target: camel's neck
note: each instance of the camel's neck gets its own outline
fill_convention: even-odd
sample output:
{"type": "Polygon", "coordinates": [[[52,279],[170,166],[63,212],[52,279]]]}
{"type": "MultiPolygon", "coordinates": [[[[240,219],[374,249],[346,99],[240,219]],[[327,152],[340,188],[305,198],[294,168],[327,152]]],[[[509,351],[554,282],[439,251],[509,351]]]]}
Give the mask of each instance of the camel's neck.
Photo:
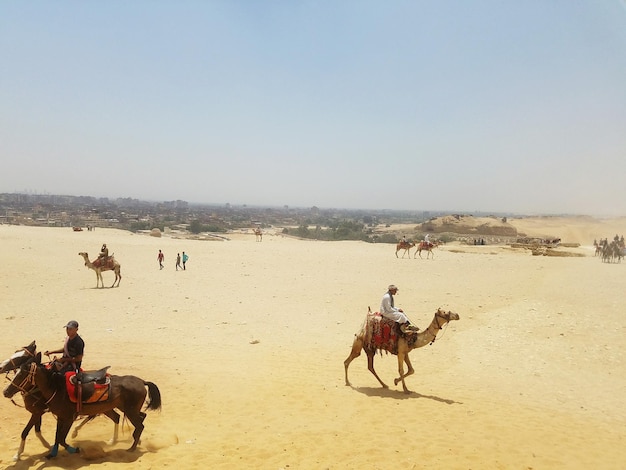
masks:
{"type": "Polygon", "coordinates": [[[435,314],[435,315],[429,326],[423,331],[417,334],[417,338],[414,344],[412,349],[419,348],[424,346],[430,343],[434,340],[441,329],[448,321],[444,318],[435,314]]]}
{"type": "Polygon", "coordinates": [[[88,255],[83,255],[83,257],[85,261],[85,266],[86,266],[91,269],[95,269],[95,267],[91,261],[89,260],[88,255]]]}

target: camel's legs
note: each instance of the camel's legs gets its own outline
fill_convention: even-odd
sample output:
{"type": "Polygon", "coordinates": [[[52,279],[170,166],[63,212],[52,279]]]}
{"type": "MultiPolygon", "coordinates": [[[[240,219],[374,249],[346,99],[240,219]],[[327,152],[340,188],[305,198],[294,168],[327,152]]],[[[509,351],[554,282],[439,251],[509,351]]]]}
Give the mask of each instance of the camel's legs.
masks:
{"type": "Polygon", "coordinates": [[[377,374],[374,369],[374,361],[375,351],[369,352],[366,351],[368,359],[368,369],[376,378],[379,382],[383,388],[387,389],[389,387],[384,383],[382,381],[377,374]]]}
{"type": "Polygon", "coordinates": [[[406,386],[404,379],[414,373],[414,370],[410,361],[408,354],[404,354],[398,353],[398,361],[399,377],[393,380],[396,386],[401,380],[405,394],[410,392],[406,386]],[[404,375],[403,362],[407,364],[408,370],[404,375]]]}
{"type": "Polygon", "coordinates": [[[345,374],[345,386],[350,386],[351,385],[348,379],[348,368],[350,364],[356,357],[360,356],[363,344],[362,340],[357,337],[355,337],[350,355],[348,357],[344,362],[345,374]]]}

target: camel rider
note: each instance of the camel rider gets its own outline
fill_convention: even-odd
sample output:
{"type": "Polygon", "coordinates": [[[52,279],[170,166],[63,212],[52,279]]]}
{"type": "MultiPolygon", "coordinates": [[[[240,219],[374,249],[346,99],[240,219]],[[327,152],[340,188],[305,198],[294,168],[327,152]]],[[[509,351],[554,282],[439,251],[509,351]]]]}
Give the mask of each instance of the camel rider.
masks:
{"type": "Polygon", "coordinates": [[[381,302],[380,311],[381,315],[392,320],[400,324],[400,330],[405,334],[413,334],[420,330],[419,328],[410,324],[408,317],[403,312],[403,310],[394,306],[394,300],[393,296],[398,292],[398,288],[393,284],[388,286],[388,290],[384,295],[381,302]]]}
{"type": "Polygon", "coordinates": [[[424,241],[425,241],[427,245],[430,244],[429,238],[429,234],[427,233],[424,237],[424,241]]]}
{"type": "Polygon", "coordinates": [[[106,243],[102,245],[102,246],[100,254],[98,255],[98,259],[100,259],[100,265],[104,267],[107,263],[109,255],[109,252],[106,243]]]}

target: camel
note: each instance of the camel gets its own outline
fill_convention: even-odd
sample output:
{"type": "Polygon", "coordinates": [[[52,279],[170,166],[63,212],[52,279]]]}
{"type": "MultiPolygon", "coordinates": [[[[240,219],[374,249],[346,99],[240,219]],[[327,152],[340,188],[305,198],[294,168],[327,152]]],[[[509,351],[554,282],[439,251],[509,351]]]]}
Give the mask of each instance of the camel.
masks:
{"type": "Polygon", "coordinates": [[[102,283],[102,287],[104,287],[102,275],[102,271],[106,271],[110,270],[114,271],[115,275],[115,279],[113,285],[110,287],[115,287],[116,283],[117,283],[118,288],[122,277],[121,274],[121,265],[111,256],[107,259],[103,266],[101,259],[94,260],[94,263],[90,262],[88,255],[86,252],[77,253],[84,258],[85,264],[88,268],[92,269],[96,272],[97,280],[97,289],[102,283]]]}
{"type": "Polygon", "coordinates": [[[356,334],[349,357],[344,361],[346,386],[351,386],[348,376],[348,368],[351,362],[361,354],[361,350],[365,350],[368,361],[368,369],[385,389],[389,388],[379,377],[374,369],[374,357],[377,350],[382,349],[397,355],[399,377],[393,380],[395,385],[401,382],[405,393],[410,393],[405,383],[405,378],[413,374],[414,370],[409,358],[410,351],[434,342],[438,333],[446,323],[452,320],[459,320],[459,314],[450,311],[446,312],[439,308],[435,313],[434,317],[427,329],[418,333],[405,334],[399,333],[398,325],[394,322],[393,327],[398,332],[397,343],[397,352],[388,344],[375,345],[372,339],[372,324],[377,321],[390,321],[376,314],[369,312],[359,331],[356,334]],[[406,363],[408,370],[405,375],[402,363],[406,363]]]}
{"type": "Polygon", "coordinates": [[[431,254],[434,260],[434,254],[432,250],[432,249],[438,246],[438,242],[431,242],[421,241],[417,246],[417,248],[414,254],[414,260],[418,254],[421,259],[421,251],[425,250],[426,252],[427,250],[427,260],[431,254]]]}
{"type": "Polygon", "coordinates": [[[402,258],[404,258],[405,254],[409,253],[409,259],[410,257],[410,249],[414,247],[416,243],[410,242],[406,242],[400,241],[397,245],[395,255],[396,253],[396,257],[398,257],[398,251],[403,250],[404,250],[402,258]]]}
{"type": "Polygon", "coordinates": [[[256,237],[256,241],[258,242],[262,242],[262,230],[259,228],[255,228],[254,231],[254,233],[256,237]]]}

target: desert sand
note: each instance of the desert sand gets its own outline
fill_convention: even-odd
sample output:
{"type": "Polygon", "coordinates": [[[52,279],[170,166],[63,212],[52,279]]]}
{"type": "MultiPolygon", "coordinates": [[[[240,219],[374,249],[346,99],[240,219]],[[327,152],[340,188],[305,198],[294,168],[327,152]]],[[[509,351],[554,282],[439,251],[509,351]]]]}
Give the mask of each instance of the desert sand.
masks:
{"type": "MultiPolygon", "coordinates": [[[[227,241],[195,241],[167,236],[157,238],[110,229],[76,232],[68,228],[34,228],[0,225],[0,361],[34,339],[40,351],[62,347],[67,320],[76,319],[86,344],[84,369],[97,369],[109,364],[116,375],[132,374],[157,384],[163,397],[163,411],[148,413],[139,450],[130,454],[131,430],[126,426],[116,445],[108,445],[114,426],[101,416],[68,441],[82,449],[79,455],[61,451],[55,460],[45,461],[46,450],[31,432],[21,462],[12,462],[28,413],[0,396],[0,468],[89,468],[350,469],[428,468],[449,469],[624,469],[626,464],[626,298],[626,262],[607,264],[594,257],[592,239],[626,233],[626,219],[536,218],[510,220],[529,236],[553,235],[582,246],[572,249],[585,257],[532,256],[529,251],[502,246],[447,245],[436,249],[434,259],[396,258],[391,245],[356,242],[322,242],[298,240],[267,232],[259,243],[253,234],[229,234],[227,241]],[[349,366],[351,386],[345,386],[343,362],[369,306],[376,310],[389,283],[400,286],[396,302],[423,329],[439,307],[459,313],[461,320],[450,323],[433,345],[414,350],[410,356],[417,373],[406,379],[410,395],[393,383],[398,368],[395,355],[376,355],[375,368],[390,389],[382,389],[368,369],[364,353],[349,366]],[[121,287],[96,289],[96,274],[85,267],[78,251],[87,251],[93,260],[104,241],[122,266],[121,287]],[[190,255],[186,271],[175,271],[176,252],[190,255]],[[165,269],[158,270],[157,250],[165,252],[165,269]]],[[[43,435],[52,443],[56,422],[52,414],[44,415],[43,435]]],[[[103,273],[107,287],[114,281],[112,272],[103,273]]]]}

